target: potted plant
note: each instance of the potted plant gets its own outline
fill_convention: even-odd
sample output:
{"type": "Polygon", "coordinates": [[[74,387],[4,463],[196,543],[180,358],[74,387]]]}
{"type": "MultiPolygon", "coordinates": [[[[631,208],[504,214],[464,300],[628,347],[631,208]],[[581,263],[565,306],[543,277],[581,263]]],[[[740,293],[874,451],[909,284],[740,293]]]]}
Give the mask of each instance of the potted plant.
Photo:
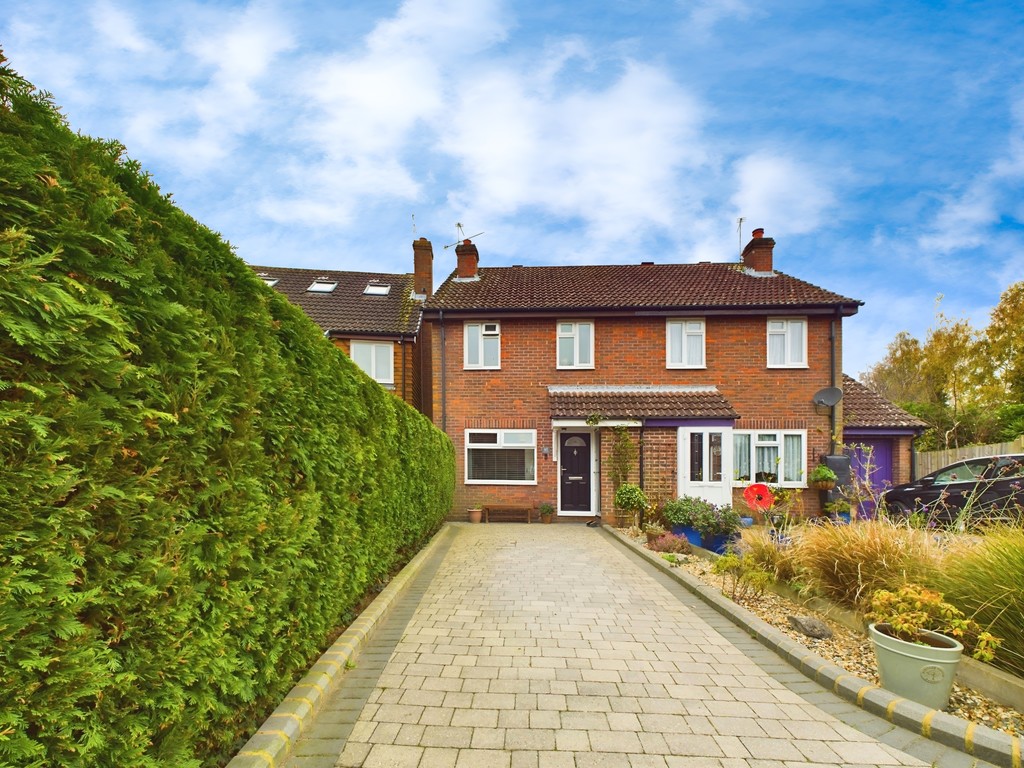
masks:
{"type": "Polygon", "coordinates": [[[701,498],[692,496],[683,496],[667,501],[662,508],[662,516],[671,527],[672,533],[676,535],[684,536],[695,546],[701,546],[701,535],[696,526],[696,522],[698,515],[711,506],[711,503],[701,498]]]}
{"type": "Polygon", "coordinates": [[[825,464],[818,464],[808,473],[808,481],[811,486],[818,490],[830,490],[835,487],[838,478],[836,473],[825,464]]]}
{"type": "Polygon", "coordinates": [[[991,660],[1000,641],[951,604],[944,602],[942,594],[916,584],[906,584],[896,591],[878,590],[873,593],[868,614],[868,633],[874,646],[882,687],[899,695],[935,709],[943,709],[947,704],[957,666],[966,644],[973,658],[985,661],[991,660]]]}
{"type": "Polygon", "coordinates": [[[646,508],[648,503],[646,495],[639,486],[631,483],[624,483],[615,491],[614,504],[616,509],[624,513],[629,524],[636,525],[639,513],[646,508]]]}
{"type": "Polygon", "coordinates": [[[474,507],[468,509],[467,513],[468,515],[468,519],[470,523],[480,523],[482,518],[482,507],[474,507]]]}
{"type": "Polygon", "coordinates": [[[708,504],[707,508],[700,511],[697,516],[694,524],[701,535],[702,544],[704,548],[721,554],[725,551],[730,541],[740,529],[740,514],[731,504],[721,505],[708,504]]]}
{"type": "Polygon", "coordinates": [[[649,522],[644,525],[644,532],[647,538],[648,544],[650,544],[654,542],[666,532],[665,528],[660,523],[654,522],[649,522]]]}
{"type": "Polygon", "coordinates": [[[554,506],[551,504],[546,502],[539,505],[538,510],[541,521],[546,524],[551,524],[555,510],[554,506]]]}

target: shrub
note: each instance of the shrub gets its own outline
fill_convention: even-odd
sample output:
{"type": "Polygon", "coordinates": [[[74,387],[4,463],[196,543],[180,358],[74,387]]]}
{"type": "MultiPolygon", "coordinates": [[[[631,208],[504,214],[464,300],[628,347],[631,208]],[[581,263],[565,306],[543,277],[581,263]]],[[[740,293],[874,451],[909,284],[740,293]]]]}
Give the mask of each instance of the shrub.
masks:
{"type": "Polygon", "coordinates": [[[181,212],[117,145],[72,133],[49,100],[7,68],[0,57],[0,473],[0,765],[192,767],[222,762],[275,706],[362,597],[427,540],[451,507],[455,460],[450,441],[421,416],[366,377],[303,313],[265,285],[222,239],[181,212]]]}
{"type": "Polygon", "coordinates": [[[762,594],[773,582],[771,575],[762,569],[748,554],[742,555],[732,552],[727,552],[715,560],[711,570],[714,574],[722,576],[722,591],[735,601],[744,599],[762,594]]]}
{"type": "Polygon", "coordinates": [[[678,526],[695,527],[695,523],[699,515],[713,506],[710,502],[698,497],[690,496],[683,496],[676,499],[670,500],[663,505],[661,513],[668,524],[678,526]]]}
{"type": "MultiPolygon", "coordinates": [[[[870,610],[865,617],[868,621],[885,624],[892,635],[907,642],[918,642],[920,633],[925,630],[944,634],[961,642],[972,657],[984,661],[991,661],[1001,641],[973,620],[965,617],[962,611],[945,601],[942,594],[916,584],[905,584],[896,591],[876,590],[871,597],[870,610]]],[[[875,626],[880,632],[886,629],[875,626]]]]}
{"type": "Polygon", "coordinates": [[[882,520],[859,522],[853,525],[801,525],[800,535],[794,538],[795,556],[806,589],[826,597],[842,605],[861,610],[877,589],[895,589],[908,582],[919,582],[936,564],[941,554],[937,544],[924,532],[896,526],[882,520]]]}
{"type": "Polygon", "coordinates": [[[944,593],[946,599],[1004,640],[995,664],[1018,676],[1024,676],[1024,592],[1021,587],[1024,582],[1024,529],[1010,526],[991,526],[982,537],[961,538],[961,545],[951,549],[946,558],[947,565],[930,572],[925,583],[944,593]]]}
{"type": "Polygon", "coordinates": [[[740,529],[740,513],[731,505],[718,505],[708,504],[708,506],[697,513],[693,525],[704,537],[711,537],[735,534],[740,529]]]}
{"type": "Polygon", "coordinates": [[[637,485],[629,483],[624,483],[618,487],[615,493],[614,502],[616,508],[631,515],[634,525],[638,514],[647,507],[647,499],[642,489],[637,485]]]}
{"type": "Polygon", "coordinates": [[[689,554],[693,551],[690,543],[684,536],[676,536],[670,533],[664,533],[656,539],[648,544],[649,549],[656,552],[683,554],[689,554]]]}

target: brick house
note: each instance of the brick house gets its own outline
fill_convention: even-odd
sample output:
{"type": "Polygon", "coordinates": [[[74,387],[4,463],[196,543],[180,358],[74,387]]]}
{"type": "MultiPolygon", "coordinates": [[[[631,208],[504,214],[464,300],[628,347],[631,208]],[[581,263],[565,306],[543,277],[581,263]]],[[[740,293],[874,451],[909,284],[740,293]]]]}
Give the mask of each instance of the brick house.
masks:
{"type": "MultiPolygon", "coordinates": [[[[738,263],[480,267],[477,247],[468,239],[456,248],[457,269],[424,304],[424,327],[431,338],[432,402],[429,415],[453,440],[458,458],[454,518],[461,518],[468,507],[492,503],[555,505],[561,519],[612,512],[611,455],[618,434],[626,433],[640,448],[631,478],[655,496],[699,495],[721,504],[735,500],[753,480],[804,489],[807,470],[823,455],[836,452],[843,402],[823,407],[815,393],[838,387],[842,376],[842,320],[856,313],[861,303],[774,270],[774,240],[755,230],[738,263]]],[[[806,512],[817,511],[821,502],[816,492],[801,494],[806,512]]]]}
{"type": "Polygon", "coordinates": [[[429,361],[429,343],[421,324],[422,304],[432,291],[432,250],[429,241],[421,239],[413,242],[414,272],[405,274],[302,269],[249,265],[264,281],[299,307],[318,325],[332,342],[344,351],[373,379],[422,412],[428,413],[430,408],[429,361]]]}

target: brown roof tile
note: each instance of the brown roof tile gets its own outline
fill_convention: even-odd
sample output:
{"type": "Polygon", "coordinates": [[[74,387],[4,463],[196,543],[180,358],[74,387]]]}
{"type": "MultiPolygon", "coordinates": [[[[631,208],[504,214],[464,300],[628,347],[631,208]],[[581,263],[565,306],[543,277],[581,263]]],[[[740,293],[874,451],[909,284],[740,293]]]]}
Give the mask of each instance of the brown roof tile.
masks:
{"type": "Polygon", "coordinates": [[[427,302],[426,309],[497,311],[632,309],[692,309],[770,307],[842,306],[844,314],[854,314],[861,302],[778,272],[769,275],[748,273],[740,263],[501,267],[485,267],[478,270],[479,280],[456,280],[453,273],[427,302]]]}
{"type": "Polygon", "coordinates": [[[928,424],[902,409],[853,378],[844,374],[843,379],[843,422],[846,427],[882,428],[927,428],[928,424]]]}
{"type": "Polygon", "coordinates": [[[596,414],[605,419],[640,418],[739,418],[728,401],[713,387],[646,386],[552,386],[548,388],[551,418],[585,419],[596,414]]]}
{"type": "Polygon", "coordinates": [[[301,269],[250,265],[257,274],[266,279],[278,279],[273,287],[302,309],[325,332],[333,332],[338,335],[413,335],[419,331],[422,302],[412,298],[413,275],[364,272],[301,269]],[[320,277],[337,283],[336,289],[328,293],[311,292],[306,289],[320,277]],[[384,296],[363,294],[370,282],[390,285],[390,291],[384,296]]]}

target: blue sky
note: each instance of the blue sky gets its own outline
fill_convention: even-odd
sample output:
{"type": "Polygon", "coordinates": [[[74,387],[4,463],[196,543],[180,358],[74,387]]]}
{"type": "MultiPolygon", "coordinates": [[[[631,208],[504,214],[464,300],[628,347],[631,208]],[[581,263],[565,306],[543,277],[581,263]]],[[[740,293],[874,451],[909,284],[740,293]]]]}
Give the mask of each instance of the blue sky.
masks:
{"type": "Polygon", "coordinates": [[[54,96],[73,128],[89,135],[120,140],[187,213],[221,233],[250,264],[411,272],[411,240],[424,235],[435,244],[435,278],[452,269],[458,222],[476,239],[483,265],[731,261],[756,226],[775,238],[775,268],[867,303],[845,326],[845,370],[855,376],[885,355],[886,346],[900,329],[922,338],[934,322],[937,296],[945,313],[983,327],[1002,290],[1024,277],[1024,11],[1017,2],[814,2],[798,0],[618,0],[600,3],[481,0],[176,2],[5,0],[0,22],[0,44],[15,70],[54,96]]]}

